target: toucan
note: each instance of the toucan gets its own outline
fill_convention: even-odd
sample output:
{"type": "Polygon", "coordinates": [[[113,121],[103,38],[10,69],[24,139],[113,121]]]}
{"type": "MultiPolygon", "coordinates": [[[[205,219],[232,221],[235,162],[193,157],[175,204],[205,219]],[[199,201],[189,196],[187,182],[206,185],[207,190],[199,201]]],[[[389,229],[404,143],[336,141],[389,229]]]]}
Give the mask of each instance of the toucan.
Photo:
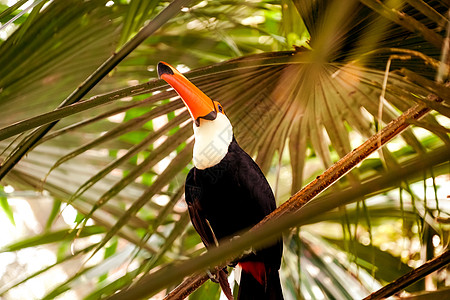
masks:
{"type": "MultiPolygon", "coordinates": [[[[270,186],[261,170],[251,157],[239,146],[233,134],[232,126],[220,103],[212,100],[175,68],[164,62],[159,62],[157,68],[158,76],[165,81],[177,92],[187,108],[193,121],[194,140],[193,155],[193,162],[194,166],[187,175],[185,186],[185,199],[193,226],[200,236],[202,241],[207,248],[218,246],[222,242],[233,238],[244,230],[252,227],[273,211],[276,207],[275,199],[270,186]]],[[[237,299],[279,300],[283,298],[279,274],[283,248],[281,237],[276,242],[262,249],[248,253],[236,263],[242,268],[237,299]]],[[[229,299],[233,299],[224,270],[219,270],[218,280],[224,293],[229,299]]]]}

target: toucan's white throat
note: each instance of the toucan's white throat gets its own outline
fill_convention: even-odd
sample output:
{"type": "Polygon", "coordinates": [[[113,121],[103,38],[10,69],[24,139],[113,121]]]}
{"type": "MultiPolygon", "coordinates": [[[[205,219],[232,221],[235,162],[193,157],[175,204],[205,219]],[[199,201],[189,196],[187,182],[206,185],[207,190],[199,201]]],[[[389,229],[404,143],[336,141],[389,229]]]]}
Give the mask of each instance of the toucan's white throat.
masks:
{"type": "Polygon", "coordinates": [[[194,135],[195,141],[193,151],[193,158],[194,166],[199,169],[205,169],[216,165],[224,158],[228,151],[228,148],[232,140],[233,134],[231,123],[225,115],[221,113],[218,113],[216,118],[212,121],[203,119],[200,119],[200,126],[194,125],[194,135]]]}

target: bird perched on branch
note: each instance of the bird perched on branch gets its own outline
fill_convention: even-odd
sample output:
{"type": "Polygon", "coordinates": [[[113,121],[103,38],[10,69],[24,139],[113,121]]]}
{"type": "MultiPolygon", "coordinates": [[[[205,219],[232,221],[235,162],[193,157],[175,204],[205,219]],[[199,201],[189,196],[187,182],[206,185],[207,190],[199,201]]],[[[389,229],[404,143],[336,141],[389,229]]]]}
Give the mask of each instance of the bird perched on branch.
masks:
{"type": "MultiPolygon", "coordinates": [[[[276,208],[276,202],[272,191],[265,177],[259,167],[247,153],[239,146],[234,137],[232,126],[220,103],[212,100],[201,91],[184,76],[173,67],[166,63],[160,62],[157,68],[159,77],[171,85],[179,95],[186,106],[192,118],[195,142],[193,150],[193,160],[194,166],[187,175],[185,190],[185,197],[192,223],[207,248],[219,245],[222,241],[230,239],[243,230],[250,228],[259,222],[276,208]]],[[[240,300],[255,299],[263,299],[278,300],[283,298],[279,275],[282,252],[282,241],[278,240],[274,244],[246,255],[237,262],[242,269],[238,296],[240,300]]],[[[226,275],[221,269],[218,273],[218,280],[224,293],[229,299],[233,299],[226,275]]]]}

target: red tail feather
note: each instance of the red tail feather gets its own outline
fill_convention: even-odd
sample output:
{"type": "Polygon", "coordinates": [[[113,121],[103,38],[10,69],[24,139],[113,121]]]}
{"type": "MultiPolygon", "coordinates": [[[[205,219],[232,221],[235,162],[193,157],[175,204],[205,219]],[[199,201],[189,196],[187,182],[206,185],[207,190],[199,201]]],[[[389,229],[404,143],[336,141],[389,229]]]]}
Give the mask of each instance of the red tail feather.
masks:
{"type": "Polygon", "coordinates": [[[247,262],[239,262],[239,264],[244,272],[250,273],[261,285],[264,285],[266,272],[265,271],[265,266],[263,262],[249,261],[245,261],[247,262]]]}

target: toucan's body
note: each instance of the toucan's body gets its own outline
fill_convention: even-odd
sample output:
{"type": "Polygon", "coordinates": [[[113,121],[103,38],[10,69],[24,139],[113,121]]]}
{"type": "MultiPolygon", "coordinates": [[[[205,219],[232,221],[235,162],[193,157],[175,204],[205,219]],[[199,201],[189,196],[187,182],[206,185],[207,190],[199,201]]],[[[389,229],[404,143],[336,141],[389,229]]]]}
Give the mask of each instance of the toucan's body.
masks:
{"type": "MultiPolygon", "coordinates": [[[[276,208],[275,200],[271,189],[266,179],[258,166],[246,152],[242,150],[234,138],[231,125],[218,102],[212,101],[173,68],[164,63],[158,63],[158,73],[160,77],[168,82],[178,92],[188,108],[194,121],[194,132],[195,140],[193,160],[195,166],[190,171],[186,179],[185,196],[192,223],[207,248],[214,246],[225,239],[229,239],[242,231],[255,225],[276,208]]],[[[244,257],[238,262],[242,269],[238,299],[244,300],[251,299],[265,299],[278,300],[283,298],[278,271],[280,267],[282,252],[282,242],[278,241],[274,244],[244,257]]],[[[231,292],[224,291],[230,299],[231,292]]],[[[224,285],[222,277],[221,287],[225,290],[224,285]]]]}
{"type": "MultiPolygon", "coordinates": [[[[185,195],[193,225],[201,237],[206,247],[215,246],[215,239],[219,241],[232,237],[239,232],[256,224],[276,208],[275,201],[272,191],[263,174],[254,161],[239,146],[234,139],[229,146],[227,155],[216,165],[202,170],[195,167],[190,170],[186,180],[185,195]]],[[[239,299],[280,299],[281,289],[278,273],[282,252],[282,244],[279,242],[270,247],[249,255],[239,262],[243,270],[241,277],[239,299]]]]}

